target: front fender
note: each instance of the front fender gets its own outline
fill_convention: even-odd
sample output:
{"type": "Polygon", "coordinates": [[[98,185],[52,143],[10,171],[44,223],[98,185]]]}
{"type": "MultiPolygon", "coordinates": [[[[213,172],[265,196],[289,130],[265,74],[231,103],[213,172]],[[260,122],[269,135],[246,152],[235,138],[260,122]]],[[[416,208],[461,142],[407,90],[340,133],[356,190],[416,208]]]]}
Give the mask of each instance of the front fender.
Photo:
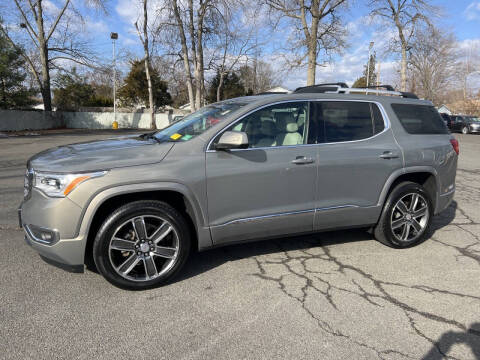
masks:
{"type": "Polygon", "coordinates": [[[102,190],[94,194],[88,201],[83,211],[77,227],[76,236],[81,237],[86,239],[95,214],[101,205],[107,200],[116,196],[149,191],[172,191],[180,193],[190,202],[194,217],[198,238],[198,243],[199,249],[207,248],[212,246],[212,242],[209,229],[207,225],[206,216],[203,211],[198,200],[192,191],[182,184],[173,182],[151,182],[147,183],[141,183],[121,185],[102,190]]]}

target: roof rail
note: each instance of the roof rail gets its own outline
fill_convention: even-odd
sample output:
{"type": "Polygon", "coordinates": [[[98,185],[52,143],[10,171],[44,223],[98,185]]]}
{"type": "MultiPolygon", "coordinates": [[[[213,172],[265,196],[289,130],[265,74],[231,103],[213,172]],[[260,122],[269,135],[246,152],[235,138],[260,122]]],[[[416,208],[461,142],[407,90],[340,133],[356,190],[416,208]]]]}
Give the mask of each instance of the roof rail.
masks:
{"type": "Polygon", "coordinates": [[[254,94],[251,96],[264,95],[275,95],[284,94],[288,94],[288,92],[259,92],[261,93],[254,94]]]}
{"type": "Polygon", "coordinates": [[[392,87],[394,86],[388,85],[373,85],[369,86],[364,87],[370,89],[384,88],[386,90],[390,91],[394,91],[396,90],[392,87]]]}
{"type": "Polygon", "coordinates": [[[340,88],[348,88],[347,84],[343,82],[338,82],[334,83],[324,83],[307,86],[304,87],[300,87],[294,90],[293,93],[325,93],[325,92],[334,90],[340,88]]]}
{"type": "Polygon", "coordinates": [[[338,82],[340,83],[333,83],[317,84],[315,85],[297,88],[293,93],[326,93],[349,94],[356,94],[392,96],[397,96],[405,98],[419,99],[414,93],[395,91],[391,85],[385,85],[371,86],[359,88],[350,88],[344,83],[338,82]],[[383,88],[384,90],[380,89],[383,88]]]}

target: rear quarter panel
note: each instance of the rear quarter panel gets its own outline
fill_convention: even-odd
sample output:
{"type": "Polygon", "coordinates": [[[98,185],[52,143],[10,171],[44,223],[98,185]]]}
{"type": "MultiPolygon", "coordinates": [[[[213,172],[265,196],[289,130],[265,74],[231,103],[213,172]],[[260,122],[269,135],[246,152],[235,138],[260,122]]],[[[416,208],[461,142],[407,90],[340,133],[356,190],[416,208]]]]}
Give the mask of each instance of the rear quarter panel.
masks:
{"type": "MultiPolygon", "coordinates": [[[[437,185],[437,198],[453,192],[455,189],[455,181],[458,157],[449,140],[454,138],[450,133],[434,135],[416,134],[408,134],[396,116],[391,106],[388,106],[389,116],[391,120],[395,138],[402,149],[404,157],[404,164],[405,172],[425,171],[429,171],[435,176],[437,185]]],[[[430,103],[424,102],[425,105],[431,105],[430,103]]],[[[416,104],[419,104],[418,99],[416,104]]]]}

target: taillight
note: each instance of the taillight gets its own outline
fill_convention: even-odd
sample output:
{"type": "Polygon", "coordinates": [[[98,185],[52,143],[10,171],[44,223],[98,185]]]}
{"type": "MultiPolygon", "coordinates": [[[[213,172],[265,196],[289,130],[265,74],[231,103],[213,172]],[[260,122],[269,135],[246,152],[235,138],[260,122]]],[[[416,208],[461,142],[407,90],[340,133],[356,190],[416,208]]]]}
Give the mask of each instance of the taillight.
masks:
{"type": "Polygon", "coordinates": [[[454,150],[457,154],[458,156],[459,154],[459,142],[455,139],[450,139],[450,142],[454,150]]]}

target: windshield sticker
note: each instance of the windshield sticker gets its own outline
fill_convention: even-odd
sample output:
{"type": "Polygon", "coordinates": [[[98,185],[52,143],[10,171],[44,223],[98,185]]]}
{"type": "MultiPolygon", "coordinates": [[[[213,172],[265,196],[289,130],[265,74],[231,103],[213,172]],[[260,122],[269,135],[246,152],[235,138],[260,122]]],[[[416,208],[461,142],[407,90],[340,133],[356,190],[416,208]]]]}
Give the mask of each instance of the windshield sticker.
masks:
{"type": "Polygon", "coordinates": [[[177,140],[182,137],[182,135],[177,133],[174,134],[169,137],[173,140],[177,140]]]}
{"type": "Polygon", "coordinates": [[[182,139],[182,140],[186,140],[184,141],[191,139],[192,137],[192,135],[187,135],[189,134],[185,135],[184,135],[182,139]]]}

